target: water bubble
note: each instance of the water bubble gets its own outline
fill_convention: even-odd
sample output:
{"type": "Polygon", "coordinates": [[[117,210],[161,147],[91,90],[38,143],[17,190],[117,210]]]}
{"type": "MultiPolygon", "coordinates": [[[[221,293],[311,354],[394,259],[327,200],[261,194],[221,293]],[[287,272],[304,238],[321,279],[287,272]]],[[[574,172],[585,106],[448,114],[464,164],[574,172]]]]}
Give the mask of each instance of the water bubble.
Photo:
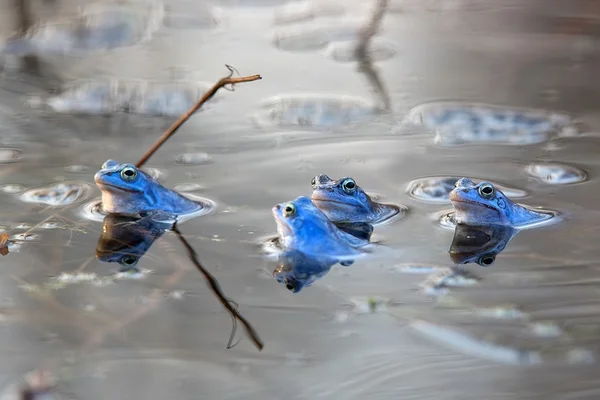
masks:
{"type": "Polygon", "coordinates": [[[54,183],[47,186],[29,189],[20,195],[21,200],[27,202],[45,204],[51,206],[63,206],[72,204],[86,195],[90,188],[88,184],[82,182],[72,181],[66,181],[62,182],[54,183]]]}
{"type": "Polygon", "coordinates": [[[177,156],[175,160],[177,164],[188,165],[203,165],[211,163],[212,161],[211,157],[207,153],[199,152],[193,153],[184,153],[177,156]]]}
{"type": "MultiPolygon", "coordinates": [[[[431,177],[425,177],[416,179],[410,182],[407,187],[407,193],[415,199],[430,203],[449,203],[449,192],[453,189],[455,184],[463,176],[433,176],[431,177]]],[[[496,187],[504,193],[508,198],[521,198],[526,196],[528,192],[516,188],[512,188],[495,182],[490,182],[496,187]]],[[[479,180],[485,179],[473,178],[479,180]]]]}
{"type": "Polygon", "coordinates": [[[0,164],[10,163],[18,161],[22,156],[22,152],[18,149],[12,148],[0,148],[0,164]]]}
{"type": "Polygon", "coordinates": [[[295,95],[273,97],[262,102],[261,109],[254,117],[256,122],[262,126],[296,127],[300,126],[304,128],[311,127],[317,128],[341,126],[356,123],[364,122],[373,119],[377,114],[377,109],[369,102],[361,98],[345,96],[295,95]]]}
{"type": "Polygon", "coordinates": [[[560,185],[578,183],[587,180],[587,173],[583,170],[571,165],[553,162],[540,162],[536,163],[532,163],[525,167],[526,172],[531,176],[545,183],[553,185],[560,185]]]}
{"type": "MultiPolygon", "coordinates": [[[[335,61],[345,63],[357,61],[355,50],[356,48],[356,40],[350,41],[334,42],[330,44],[326,51],[327,56],[335,61]]],[[[383,61],[393,58],[396,54],[396,49],[391,41],[380,38],[373,38],[367,49],[367,53],[370,60],[374,62],[383,61]]]]}

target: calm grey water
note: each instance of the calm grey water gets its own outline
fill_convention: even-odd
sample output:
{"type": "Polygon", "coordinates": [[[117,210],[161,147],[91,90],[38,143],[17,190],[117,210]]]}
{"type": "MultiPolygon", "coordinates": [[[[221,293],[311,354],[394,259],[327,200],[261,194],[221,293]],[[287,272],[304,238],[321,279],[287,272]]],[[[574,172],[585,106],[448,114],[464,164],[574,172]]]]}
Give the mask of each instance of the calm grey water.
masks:
{"type": "MultiPolygon", "coordinates": [[[[5,45],[0,101],[1,157],[0,225],[15,241],[0,263],[0,378],[3,399],[10,397],[27,372],[48,370],[58,379],[56,398],[241,399],[594,399],[600,397],[600,303],[598,154],[600,150],[599,7],[593,1],[390,0],[380,31],[371,44],[373,64],[389,97],[390,111],[350,52],[357,30],[368,21],[373,2],[296,2],[228,0],[212,4],[192,2],[138,3],[131,6],[137,19],[120,25],[117,17],[108,17],[107,40],[58,38],[5,45]],[[92,177],[106,159],[134,163],[200,92],[227,73],[224,63],[236,67],[241,75],[262,74],[262,81],[238,85],[234,92],[222,91],[146,164],[167,188],[182,185],[217,204],[214,211],[182,223],[180,228],[227,294],[258,331],[266,347],[259,353],[238,326],[238,346],[226,350],[232,322],[171,232],[161,236],[139,262],[142,275],[127,278],[117,274],[118,264],[97,261],[95,251],[102,229],[102,216],[88,212],[100,198],[92,177]],[[381,201],[408,206],[407,217],[375,228],[374,238],[382,249],[348,267],[337,266],[311,286],[294,295],[271,276],[276,265],[262,254],[262,244],[276,233],[271,206],[311,192],[310,180],[321,172],[335,178],[349,176],[381,201]],[[470,263],[457,269],[448,253],[455,232],[439,224],[439,215],[451,209],[450,202],[433,202],[409,195],[410,182],[423,177],[463,176],[497,182],[514,191],[514,201],[560,212],[559,222],[518,232],[488,269],[470,263]],[[578,127],[559,134],[520,136],[521,142],[506,143],[504,136],[451,143],[436,139],[434,130],[407,124],[404,118],[418,104],[439,100],[530,108],[571,115],[578,127]],[[54,204],[29,202],[31,189],[55,185],[65,180],[72,191],[58,201],[54,192],[42,198],[54,204]],[[37,75],[19,70],[15,54],[37,53],[41,67],[37,75]],[[104,104],[94,97],[51,98],[91,81],[104,104]],[[570,179],[550,174],[544,162],[576,167],[570,179]],[[160,105],[163,87],[176,88],[171,110],[160,105]],[[369,297],[378,304],[371,313],[367,304],[369,297]]],[[[77,14],[73,3],[45,3],[32,8],[43,23],[77,14]]]]}

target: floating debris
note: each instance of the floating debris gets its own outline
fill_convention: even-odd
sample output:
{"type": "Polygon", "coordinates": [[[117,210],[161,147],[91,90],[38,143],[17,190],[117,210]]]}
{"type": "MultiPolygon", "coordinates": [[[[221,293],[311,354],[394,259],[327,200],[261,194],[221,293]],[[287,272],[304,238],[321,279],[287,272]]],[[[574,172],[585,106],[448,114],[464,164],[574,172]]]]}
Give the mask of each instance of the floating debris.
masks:
{"type": "Polygon", "coordinates": [[[9,250],[8,246],[9,236],[6,232],[2,232],[1,234],[0,232],[0,255],[4,256],[9,254],[9,250]]]}
{"type": "Polygon", "coordinates": [[[15,162],[21,159],[22,157],[22,151],[18,149],[12,148],[0,148],[0,164],[11,163],[15,162]]]}
{"type": "Polygon", "coordinates": [[[540,162],[536,163],[532,163],[525,167],[526,172],[531,176],[545,183],[553,185],[561,185],[579,183],[587,180],[587,173],[583,170],[571,165],[553,162],[540,162]]]}

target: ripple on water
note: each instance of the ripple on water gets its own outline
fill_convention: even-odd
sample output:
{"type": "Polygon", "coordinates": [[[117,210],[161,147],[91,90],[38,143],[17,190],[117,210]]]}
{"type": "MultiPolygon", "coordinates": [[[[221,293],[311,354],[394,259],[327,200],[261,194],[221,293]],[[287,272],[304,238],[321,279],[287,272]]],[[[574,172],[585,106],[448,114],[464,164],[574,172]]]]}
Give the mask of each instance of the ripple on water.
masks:
{"type": "Polygon", "coordinates": [[[545,183],[553,185],[559,185],[579,183],[587,180],[587,172],[574,166],[562,163],[552,162],[537,162],[529,164],[525,168],[526,172],[531,176],[545,183]]]}
{"type": "Polygon", "coordinates": [[[522,145],[540,143],[564,131],[574,129],[575,123],[568,115],[545,110],[506,107],[504,106],[480,103],[454,102],[441,101],[422,104],[411,109],[405,119],[406,123],[421,125],[435,132],[435,143],[446,145],[457,145],[469,143],[489,143],[507,145],[522,145]]]}
{"type": "Polygon", "coordinates": [[[20,199],[25,202],[44,204],[51,206],[57,207],[69,205],[86,196],[91,189],[89,185],[83,182],[73,181],[62,181],[45,186],[29,189],[25,191],[20,195],[20,199]]]}
{"type": "MultiPolygon", "coordinates": [[[[355,53],[356,45],[356,41],[354,40],[331,42],[326,51],[326,55],[335,61],[345,63],[352,62],[356,62],[357,58],[355,53]]],[[[384,61],[393,58],[396,54],[396,50],[394,45],[391,41],[381,38],[374,37],[368,47],[367,52],[371,61],[375,62],[384,61]]]]}
{"type": "Polygon", "coordinates": [[[345,9],[340,4],[320,2],[321,1],[315,1],[311,2],[306,2],[288,3],[275,10],[274,17],[274,25],[281,25],[310,20],[318,17],[335,16],[339,16],[345,13],[345,9]]]}
{"type": "Polygon", "coordinates": [[[355,39],[359,25],[354,23],[335,23],[337,24],[309,25],[297,25],[276,31],[273,36],[273,40],[274,46],[282,50],[293,52],[315,51],[326,47],[330,43],[338,41],[347,41],[355,39]]]}
{"type": "MultiPolygon", "coordinates": [[[[533,228],[557,223],[561,221],[563,215],[559,212],[554,210],[530,207],[520,204],[520,205],[536,212],[548,214],[551,217],[542,221],[532,223],[517,225],[512,225],[513,228],[521,230],[533,228]]],[[[441,227],[448,229],[454,230],[457,224],[454,216],[455,212],[454,209],[439,211],[435,216],[435,218],[441,227]]]]}
{"type": "Polygon", "coordinates": [[[174,4],[165,6],[165,16],[163,22],[165,27],[173,29],[210,29],[214,28],[218,25],[218,21],[210,8],[204,5],[199,5],[194,2],[186,2],[181,5],[174,4]]]}
{"type": "MultiPolygon", "coordinates": [[[[202,206],[199,210],[177,216],[177,222],[183,222],[193,218],[205,215],[210,213],[216,209],[216,203],[212,200],[189,193],[182,193],[180,194],[202,206]]],[[[97,198],[84,204],[81,208],[81,215],[85,218],[93,221],[102,222],[107,213],[103,210],[102,205],[101,198],[97,198]]]]}
{"type": "Polygon", "coordinates": [[[13,148],[0,148],[0,164],[11,163],[15,162],[21,159],[22,157],[22,153],[19,149],[13,148]]]}
{"type": "Polygon", "coordinates": [[[254,119],[261,127],[312,127],[317,128],[341,126],[356,123],[364,122],[375,118],[378,112],[375,106],[368,101],[361,98],[348,96],[302,95],[288,95],[273,97],[262,101],[261,110],[255,114],[254,119]]]}
{"type": "MultiPolygon", "coordinates": [[[[412,197],[418,200],[431,203],[450,203],[449,196],[450,191],[453,189],[455,184],[462,176],[433,176],[431,177],[425,177],[416,179],[410,182],[407,187],[407,193],[412,197]]],[[[527,195],[526,191],[515,188],[508,187],[493,181],[489,181],[496,187],[504,193],[508,198],[521,198],[527,195]]],[[[485,179],[478,179],[482,181],[485,179]]]]}
{"type": "MultiPolygon", "coordinates": [[[[179,116],[191,108],[210,86],[206,84],[191,82],[152,82],[102,78],[71,82],[60,94],[47,98],[46,103],[49,108],[58,113],[98,115],[109,115],[118,112],[158,116],[179,116]]],[[[214,98],[207,103],[208,107],[218,99],[214,98]]],[[[207,110],[207,106],[203,106],[199,111],[207,110]]]]}
{"type": "Polygon", "coordinates": [[[33,54],[83,54],[94,51],[114,49],[124,47],[132,46],[150,38],[162,22],[164,14],[163,5],[157,2],[145,4],[105,3],[98,2],[87,6],[82,14],[78,15],[74,18],[66,19],[48,24],[43,24],[32,27],[24,36],[11,38],[6,44],[5,52],[18,55],[33,54]]]}

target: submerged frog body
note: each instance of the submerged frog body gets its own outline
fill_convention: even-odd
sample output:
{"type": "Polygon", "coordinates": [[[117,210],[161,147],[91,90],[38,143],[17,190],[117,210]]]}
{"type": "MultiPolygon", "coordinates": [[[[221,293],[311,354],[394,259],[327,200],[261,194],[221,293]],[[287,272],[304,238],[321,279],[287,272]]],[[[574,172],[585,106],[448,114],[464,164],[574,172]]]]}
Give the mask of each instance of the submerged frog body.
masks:
{"type": "Polygon", "coordinates": [[[277,225],[281,245],[285,251],[296,250],[309,255],[324,257],[330,257],[337,262],[347,264],[345,258],[361,254],[369,243],[368,241],[348,233],[340,229],[332,222],[327,217],[322,211],[318,209],[308,197],[301,196],[293,201],[279,204],[273,207],[272,212],[277,225]]]}
{"type": "Polygon", "coordinates": [[[455,229],[454,237],[449,250],[450,257],[454,263],[459,264],[476,263],[481,266],[486,267],[493,264],[497,255],[504,250],[509,241],[518,233],[518,230],[510,226],[502,225],[495,225],[477,226],[458,224],[455,229]]]}
{"type": "Polygon", "coordinates": [[[109,213],[134,215],[152,212],[159,212],[177,215],[185,214],[200,210],[204,206],[189,199],[170,189],[164,187],[151,177],[131,164],[120,164],[113,160],[107,160],[95,175],[95,182],[102,192],[102,204],[104,211],[109,213]]]}
{"type": "MultiPolygon", "coordinates": [[[[278,266],[273,270],[273,275],[277,281],[285,285],[286,289],[293,293],[299,293],[303,288],[311,286],[314,282],[327,274],[330,270],[332,266],[336,264],[336,260],[327,256],[320,256],[310,255],[297,250],[290,250],[280,254],[278,258],[278,266]]],[[[345,265],[350,265],[351,261],[347,261],[345,265]]]]}
{"type": "Polygon", "coordinates": [[[482,182],[476,185],[469,178],[461,178],[456,182],[455,187],[451,192],[449,196],[455,210],[454,220],[459,224],[465,224],[478,226],[494,224],[505,225],[516,227],[520,227],[541,222],[552,218],[552,214],[545,212],[539,212],[525,207],[515,203],[506,197],[503,193],[488,182],[482,182]]]}
{"type": "Polygon", "coordinates": [[[324,174],[319,174],[313,178],[311,183],[313,188],[311,199],[316,206],[327,215],[330,220],[335,223],[378,223],[400,212],[398,208],[388,205],[375,202],[356,183],[353,179],[348,177],[337,180],[333,180],[324,174]]]}
{"type": "Polygon", "coordinates": [[[143,217],[109,214],[104,219],[102,233],[96,248],[96,255],[97,259],[103,262],[118,263],[121,265],[120,271],[126,271],[134,269],[140,258],[145,254],[155,241],[173,226],[167,222],[159,222],[155,220],[153,215],[143,217]]]}

